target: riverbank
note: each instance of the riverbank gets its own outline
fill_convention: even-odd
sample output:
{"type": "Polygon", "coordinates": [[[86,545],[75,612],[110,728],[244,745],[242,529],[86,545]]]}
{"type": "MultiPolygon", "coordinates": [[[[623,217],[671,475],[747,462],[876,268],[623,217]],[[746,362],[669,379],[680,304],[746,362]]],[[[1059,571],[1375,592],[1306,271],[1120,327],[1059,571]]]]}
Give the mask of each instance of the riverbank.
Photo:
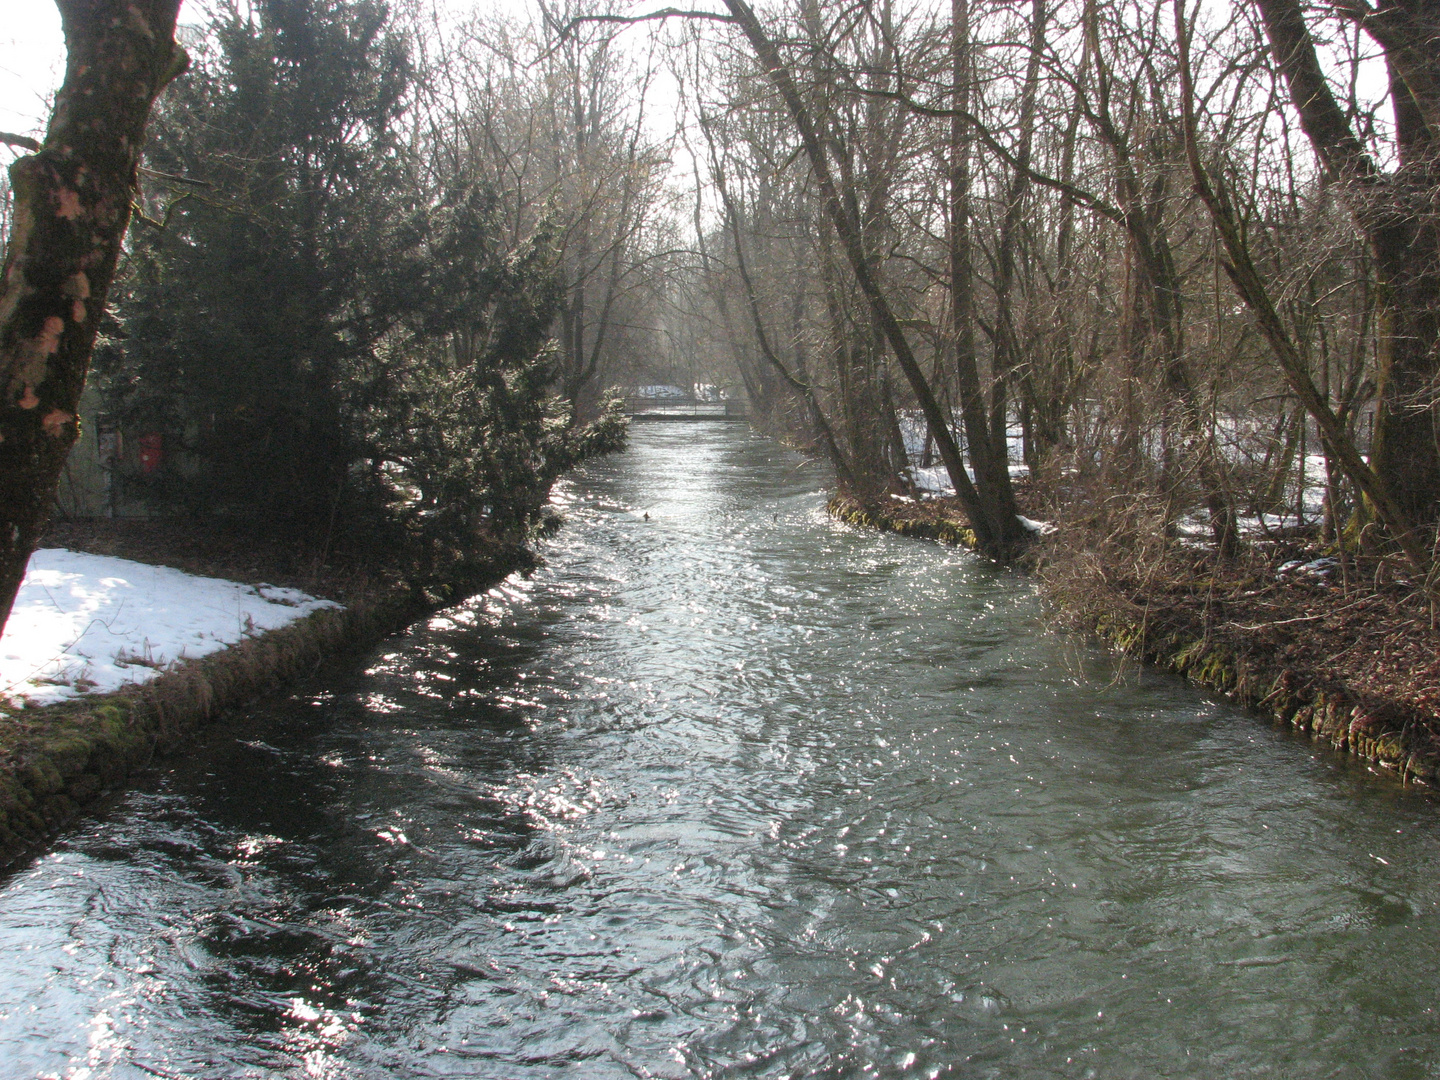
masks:
{"type": "Polygon", "coordinates": [[[112,693],[85,696],[49,705],[8,710],[0,727],[0,869],[42,848],[58,831],[159,756],[175,752],[195,730],[221,714],[308,676],[329,660],[359,652],[430,610],[489,587],[515,570],[534,565],[533,555],[524,547],[499,545],[439,582],[414,580],[397,567],[348,557],[321,562],[267,538],[187,523],[89,521],[59,523],[48,533],[43,545],[107,555],[243,583],[277,585],[336,600],[343,607],[327,608],[204,657],[177,664],[150,681],[112,693]]]}
{"type": "MultiPolygon", "coordinates": [[[[1292,726],[1338,751],[1350,753],[1395,773],[1402,781],[1440,787],[1440,633],[1420,591],[1379,563],[1330,558],[1302,538],[1253,539],[1238,559],[1221,561],[1203,549],[1164,544],[1117,547],[1074,545],[1074,533],[1064,531],[1038,543],[1027,561],[1052,609],[1069,628],[1096,636],[1128,654],[1226,694],[1260,714],[1292,726]]],[[[974,541],[962,511],[952,498],[874,506],[836,497],[828,505],[832,516],[852,524],[971,547],[974,541]]]]}

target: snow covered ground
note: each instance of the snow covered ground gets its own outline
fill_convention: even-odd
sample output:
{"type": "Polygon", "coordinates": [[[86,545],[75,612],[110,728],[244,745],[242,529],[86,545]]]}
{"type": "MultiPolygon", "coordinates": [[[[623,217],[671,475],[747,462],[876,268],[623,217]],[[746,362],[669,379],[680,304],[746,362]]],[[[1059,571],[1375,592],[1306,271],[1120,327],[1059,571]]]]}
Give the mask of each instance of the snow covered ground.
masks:
{"type": "MultiPolygon", "coordinates": [[[[1242,535],[1255,536],[1301,523],[1317,521],[1322,514],[1326,487],[1325,458],[1319,454],[1307,454],[1305,458],[1304,487],[1300,501],[1300,515],[1296,513],[1294,480],[1288,482],[1283,508],[1275,513],[1239,516],[1238,522],[1242,535]]],[[[938,463],[924,469],[915,464],[923,455],[927,430],[925,423],[918,414],[905,414],[899,419],[902,436],[912,464],[909,470],[911,480],[922,495],[949,496],[955,494],[947,470],[938,463]]],[[[1180,536],[1197,545],[1208,544],[1211,533],[1209,521],[1203,514],[1195,513],[1177,523],[1180,536]]],[[[1017,434],[1011,432],[1007,437],[1010,475],[1014,478],[1026,475],[1029,469],[1023,464],[1022,443],[1017,434]]],[[[1021,519],[1027,528],[1043,534],[1055,530],[1054,524],[1021,519]]],[[[1231,429],[1232,441],[1238,443],[1239,432],[1231,429]]],[[[1239,452],[1232,446],[1229,452],[1238,460],[1239,452]]],[[[951,433],[961,443],[960,431],[956,430],[951,433]]]]}
{"type": "MultiPolygon", "coordinates": [[[[907,454],[911,461],[910,478],[919,491],[938,496],[949,496],[955,493],[945,466],[938,463],[922,468],[916,463],[923,459],[928,427],[921,416],[912,413],[902,415],[898,420],[907,454]]],[[[1008,456],[1010,461],[1009,470],[1012,478],[1027,475],[1029,470],[1023,462],[1023,445],[1018,433],[1010,433],[1007,437],[1008,456]]],[[[951,435],[963,446],[963,435],[955,428],[951,435]]]]}
{"type": "Polygon", "coordinates": [[[0,697],[43,705],[86,693],[103,693],[148,680],[178,660],[199,657],[336,604],[295,590],[266,585],[250,586],[121,559],[54,549],[35,551],[0,645],[0,697]]]}
{"type": "MultiPolygon", "coordinates": [[[[955,494],[954,487],[950,480],[948,472],[942,464],[926,468],[912,466],[909,471],[912,482],[920,491],[939,496],[950,496],[955,494]]],[[[1028,467],[1022,464],[1010,464],[1009,471],[1012,479],[1028,475],[1028,467]]],[[[966,465],[967,473],[973,482],[974,475],[967,458],[966,465]]]]}

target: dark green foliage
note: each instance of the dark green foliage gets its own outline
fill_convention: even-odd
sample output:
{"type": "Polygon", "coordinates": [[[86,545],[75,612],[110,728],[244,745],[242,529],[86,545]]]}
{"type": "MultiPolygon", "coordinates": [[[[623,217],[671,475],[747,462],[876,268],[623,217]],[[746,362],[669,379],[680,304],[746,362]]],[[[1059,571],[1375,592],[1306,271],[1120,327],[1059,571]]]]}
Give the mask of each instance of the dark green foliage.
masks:
{"type": "Polygon", "coordinates": [[[587,436],[568,431],[549,389],[555,374],[547,340],[559,303],[550,247],[542,235],[517,251],[504,248],[492,196],[459,175],[438,175],[402,131],[412,75],[407,44],[377,0],[257,0],[218,9],[191,74],[159,115],[148,160],[152,216],[165,223],[136,228],[114,342],[97,357],[110,407],[127,431],[162,431],[184,450],[155,475],[130,479],[153,504],[250,517],[323,550],[346,536],[383,544],[414,543],[429,556],[453,558],[482,536],[521,537],[558,471],[586,450],[612,446],[614,423],[587,436]]]}
{"type": "Polygon", "coordinates": [[[199,506],[260,513],[306,531],[334,511],[352,451],[340,411],[343,365],[370,350],[397,317],[418,251],[418,211],[409,202],[395,129],[410,76],[405,44],[386,29],[387,10],[374,2],[270,0],[255,5],[256,18],[236,9],[222,10],[194,69],[161,113],[148,159],[153,169],[203,182],[173,205],[165,229],[137,229],[130,288],[119,310],[128,337],[122,357],[106,357],[125,418],[183,435],[200,468],[192,483],[172,474],[158,494],[199,506]]]}
{"type": "Polygon", "coordinates": [[[618,449],[624,442],[625,420],[616,405],[594,424],[578,429],[570,427],[568,405],[549,393],[559,359],[548,335],[560,301],[553,254],[543,236],[515,252],[501,249],[494,200],[473,189],[445,202],[431,217],[430,264],[437,301],[426,308],[426,317],[399,328],[356,370],[349,403],[365,447],[364,466],[373,504],[445,562],[464,549],[469,538],[479,534],[503,537],[522,536],[557,475],[586,456],[618,449]]]}

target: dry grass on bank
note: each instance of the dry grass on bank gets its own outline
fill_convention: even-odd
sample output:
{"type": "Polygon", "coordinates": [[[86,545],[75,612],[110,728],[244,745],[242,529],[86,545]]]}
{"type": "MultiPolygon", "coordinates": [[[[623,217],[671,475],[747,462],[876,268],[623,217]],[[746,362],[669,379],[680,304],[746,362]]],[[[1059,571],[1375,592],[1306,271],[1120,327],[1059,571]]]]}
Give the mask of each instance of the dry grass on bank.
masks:
{"type": "Polygon", "coordinates": [[[1288,678],[1324,692],[1342,695],[1372,714],[1404,726],[1417,723],[1440,733],[1440,637],[1433,608],[1422,592],[1390,563],[1371,558],[1336,558],[1313,541],[1297,538],[1251,540],[1232,561],[1157,536],[1124,542],[1068,532],[1047,544],[1039,556],[1039,576],[1046,594],[1071,626],[1090,631],[1107,622],[1141,626],[1145,638],[1200,638],[1261,670],[1288,673],[1288,678]]]}

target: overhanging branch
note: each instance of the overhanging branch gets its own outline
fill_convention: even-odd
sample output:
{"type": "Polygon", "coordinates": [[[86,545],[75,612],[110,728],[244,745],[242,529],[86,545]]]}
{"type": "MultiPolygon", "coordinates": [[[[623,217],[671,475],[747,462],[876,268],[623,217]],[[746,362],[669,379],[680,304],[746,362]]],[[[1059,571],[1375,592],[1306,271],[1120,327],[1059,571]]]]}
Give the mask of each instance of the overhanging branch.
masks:
{"type": "Polygon", "coordinates": [[[558,40],[562,42],[569,38],[581,24],[590,23],[628,25],[656,21],[664,21],[672,18],[695,19],[734,24],[735,18],[729,14],[699,10],[680,9],[671,7],[635,16],[626,16],[611,14],[602,14],[577,16],[562,24],[551,22],[558,34],[558,40]]]}
{"type": "Polygon", "coordinates": [[[37,139],[13,133],[0,131],[0,143],[24,149],[33,152],[39,152],[43,146],[37,139]]]}

